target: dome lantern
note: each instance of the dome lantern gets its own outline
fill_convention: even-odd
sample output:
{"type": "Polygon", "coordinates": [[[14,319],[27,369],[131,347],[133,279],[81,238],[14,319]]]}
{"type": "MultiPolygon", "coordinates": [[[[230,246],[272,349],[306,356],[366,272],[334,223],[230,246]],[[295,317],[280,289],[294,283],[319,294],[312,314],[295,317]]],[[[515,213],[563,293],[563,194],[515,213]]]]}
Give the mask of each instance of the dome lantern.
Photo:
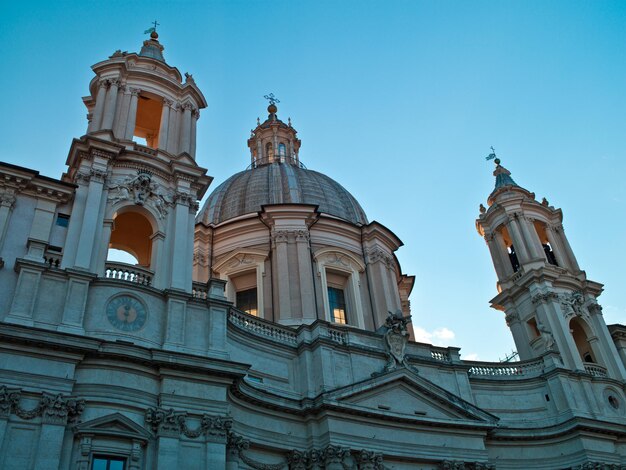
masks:
{"type": "Polygon", "coordinates": [[[291,119],[287,124],[280,120],[277,115],[278,108],[276,104],[281,102],[271,93],[264,97],[269,100],[268,113],[268,117],[262,124],[258,119],[256,128],[251,131],[251,135],[247,142],[251,153],[251,167],[254,168],[272,163],[283,163],[297,166],[301,166],[299,159],[299,149],[302,142],[296,137],[297,132],[291,125],[291,119]]]}

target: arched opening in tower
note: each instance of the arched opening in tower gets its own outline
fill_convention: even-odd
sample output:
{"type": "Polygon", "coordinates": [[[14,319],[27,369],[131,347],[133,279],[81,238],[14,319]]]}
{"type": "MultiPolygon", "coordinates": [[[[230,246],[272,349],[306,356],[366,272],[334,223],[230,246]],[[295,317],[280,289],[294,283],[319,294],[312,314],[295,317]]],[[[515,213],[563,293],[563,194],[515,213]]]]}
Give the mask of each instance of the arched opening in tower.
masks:
{"type": "Polygon", "coordinates": [[[135,260],[137,265],[147,268],[149,268],[151,259],[152,249],[152,241],[151,237],[153,233],[152,225],[146,216],[137,211],[130,210],[116,215],[114,219],[114,228],[111,234],[107,259],[109,261],[116,261],[129,262],[118,259],[121,255],[119,251],[123,252],[131,256],[135,260]]]}

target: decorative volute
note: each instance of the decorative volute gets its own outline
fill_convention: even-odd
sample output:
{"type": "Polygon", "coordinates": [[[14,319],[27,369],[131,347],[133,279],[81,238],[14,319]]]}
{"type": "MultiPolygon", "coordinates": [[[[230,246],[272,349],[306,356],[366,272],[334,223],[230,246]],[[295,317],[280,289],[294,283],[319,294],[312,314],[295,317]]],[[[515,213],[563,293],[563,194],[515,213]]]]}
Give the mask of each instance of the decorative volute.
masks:
{"type": "Polygon", "coordinates": [[[553,354],[557,364],[570,369],[585,371],[592,374],[600,373],[622,379],[626,373],[620,361],[615,360],[617,353],[601,314],[597,298],[602,291],[602,285],[587,279],[585,272],[580,270],[575,256],[564,232],[562,224],[563,216],[562,211],[551,206],[545,198],[540,202],[535,199],[535,194],[519,186],[513,179],[510,172],[495,158],[496,167],[493,173],[496,179],[495,187],[488,199],[488,209],[481,204],[476,228],[488,245],[498,279],[497,287],[499,294],[491,300],[492,307],[505,312],[507,324],[511,330],[520,359],[525,360],[544,354],[553,354]]]}
{"type": "Polygon", "coordinates": [[[285,163],[293,165],[300,166],[299,155],[298,157],[301,141],[296,137],[297,131],[291,126],[291,120],[286,124],[277,117],[277,107],[275,103],[279,101],[269,94],[270,104],[267,109],[269,114],[267,119],[262,123],[257,119],[257,127],[251,131],[251,136],[248,140],[248,146],[251,152],[251,166],[254,168],[275,162],[285,163]]]}
{"type": "Polygon", "coordinates": [[[96,75],[90,83],[90,96],[82,98],[88,110],[88,133],[103,139],[123,143],[129,150],[138,144],[171,156],[186,154],[195,159],[196,122],[199,117],[199,110],[207,106],[206,100],[190,74],[185,73],[185,82],[178,69],[167,64],[163,56],[163,47],[158,40],[157,31],[152,31],[149,40],[145,40],[139,54],[117,51],[106,60],[95,64],[92,68],[96,75]]]}

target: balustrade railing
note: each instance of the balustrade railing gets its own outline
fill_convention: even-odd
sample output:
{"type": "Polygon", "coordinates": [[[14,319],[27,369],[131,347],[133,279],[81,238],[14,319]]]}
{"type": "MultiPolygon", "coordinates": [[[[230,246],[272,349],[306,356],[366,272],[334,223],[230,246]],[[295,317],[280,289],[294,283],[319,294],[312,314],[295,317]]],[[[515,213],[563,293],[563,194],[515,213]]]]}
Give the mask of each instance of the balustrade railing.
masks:
{"type": "Polygon", "coordinates": [[[197,282],[193,282],[192,287],[192,295],[193,297],[198,299],[205,300],[208,298],[208,288],[206,284],[197,282]]]}
{"type": "Polygon", "coordinates": [[[115,262],[107,262],[105,270],[105,278],[110,279],[114,279],[136,284],[147,286],[151,285],[154,273],[152,271],[136,266],[124,263],[115,262]]]}
{"type": "Polygon", "coordinates": [[[231,307],[228,318],[229,322],[238,327],[254,334],[262,336],[278,342],[293,345],[297,344],[297,334],[289,328],[278,325],[245,313],[231,307]]]}
{"type": "Polygon", "coordinates": [[[584,362],[584,366],[586,373],[587,373],[595,377],[607,377],[607,369],[599,365],[594,363],[584,362]]]}
{"type": "Polygon", "coordinates": [[[432,347],[430,353],[431,351],[431,358],[438,361],[445,362],[450,362],[450,357],[448,352],[447,349],[443,348],[438,348],[432,347]]]}
{"type": "Polygon", "coordinates": [[[525,378],[537,376],[542,373],[544,365],[543,359],[522,362],[494,363],[483,362],[473,362],[463,361],[471,367],[468,372],[470,376],[479,377],[504,377],[508,378],[521,377],[525,378]]]}

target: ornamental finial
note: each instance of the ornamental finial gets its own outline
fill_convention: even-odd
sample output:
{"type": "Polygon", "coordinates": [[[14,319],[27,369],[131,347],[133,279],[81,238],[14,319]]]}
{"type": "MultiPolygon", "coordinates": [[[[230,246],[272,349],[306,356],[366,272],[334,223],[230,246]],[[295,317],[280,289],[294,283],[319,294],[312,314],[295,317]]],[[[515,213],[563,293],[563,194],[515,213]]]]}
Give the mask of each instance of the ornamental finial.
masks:
{"type": "Polygon", "coordinates": [[[491,149],[491,153],[486,157],[486,160],[490,160],[494,159],[494,163],[497,165],[499,165],[501,161],[500,160],[500,159],[496,157],[495,149],[492,145],[490,148],[491,149]]]}

